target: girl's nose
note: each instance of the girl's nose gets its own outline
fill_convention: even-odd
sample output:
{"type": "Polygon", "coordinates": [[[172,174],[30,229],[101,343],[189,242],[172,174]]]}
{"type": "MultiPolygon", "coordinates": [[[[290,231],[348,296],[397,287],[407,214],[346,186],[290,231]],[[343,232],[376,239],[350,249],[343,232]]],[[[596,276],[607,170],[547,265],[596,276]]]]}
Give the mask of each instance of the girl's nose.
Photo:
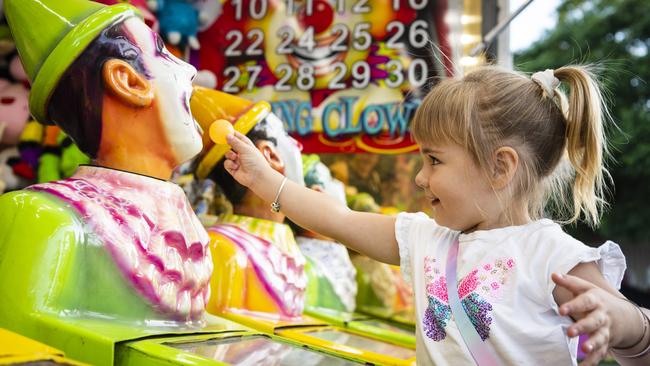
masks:
{"type": "Polygon", "coordinates": [[[312,6],[311,14],[308,14],[306,5],[301,8],[297,16],[299,22],[303,29],[306,29],[311,26],[314,30],[314,34],[320,34],[327,30],[331,25],[334,19],[334,11],[331,5],[325,0],[314,0],[312,6]]]}
{"type": "Polygon", "coordinates": [[[419,187],[423,189],[427,188],[427,180],[426,180],[422,171],[421,169],[417,174],[415,178],[415,184],[419,187]]]}

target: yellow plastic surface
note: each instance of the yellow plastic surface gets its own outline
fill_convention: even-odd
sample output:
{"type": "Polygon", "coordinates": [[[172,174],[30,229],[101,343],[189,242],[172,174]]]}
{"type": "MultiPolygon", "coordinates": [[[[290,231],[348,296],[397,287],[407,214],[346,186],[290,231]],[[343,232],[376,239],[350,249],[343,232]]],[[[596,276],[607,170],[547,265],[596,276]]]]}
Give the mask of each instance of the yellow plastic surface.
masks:
{"type": "Polygon", "coordinates": [[[49,361],[55,362],[64,365],[85,365],[73,361],[67,360],[63,358],[63,353],[57,349],[30,339],[4,329],[0,329],[0,365],[16,365],[30,362],[49,361]]]}
{"type": "Polygon", "coordinates": [[[248,313],[239,313],[229,310],[228,310],[220,314],[220,316],[227,319],[268,334],[277,334],[278,330],[293,327],[302,327],[307,326],[311,327],[326,326],[327,323],[304,315],[298,319],[293,321],[289,320],[284,320],[277,318],[273,318],[268,314],[258,313],[260,314],[248,313]]]}
{"type": "Polygon", "coordinates": [[[413,356],[405,359],[373,352],[362,349],[358,347],[353,347],[337,342],[331,341],[316,337],[313,334],[320,332],[327,332],[340,331],[340,329],[333,327],[302,327],[277,331],[276,335],[288,338],[308,345],[317,349],[320,348],[331,350],[361,362],[371,362],[379,365],[412,366],[416,365],[415,351],[412,351],[413,356]]]}

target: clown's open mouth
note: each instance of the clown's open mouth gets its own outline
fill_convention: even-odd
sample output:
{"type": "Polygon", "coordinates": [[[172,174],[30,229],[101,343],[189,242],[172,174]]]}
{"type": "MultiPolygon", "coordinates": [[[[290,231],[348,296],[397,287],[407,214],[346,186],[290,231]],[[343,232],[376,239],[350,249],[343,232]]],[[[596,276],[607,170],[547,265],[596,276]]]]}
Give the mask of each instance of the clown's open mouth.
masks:
{"type": "Polygon", "coordinates": [[[293,69],[297,69],[304,64],[310,64],[314,66],[314,76],[319,77],[334,71],[333,65],[344,60],[347,54],[347,50],[351,44],[349,35],[341,45],[345,45],[346,51],[333,51],[332,46],[340,37],[337,35],[333,35],[314,40],[316,44],[314,48],[310,51],[308,48],[299,46],[296,40],[291,45],[293,53],[286,56],[293,69]]]}

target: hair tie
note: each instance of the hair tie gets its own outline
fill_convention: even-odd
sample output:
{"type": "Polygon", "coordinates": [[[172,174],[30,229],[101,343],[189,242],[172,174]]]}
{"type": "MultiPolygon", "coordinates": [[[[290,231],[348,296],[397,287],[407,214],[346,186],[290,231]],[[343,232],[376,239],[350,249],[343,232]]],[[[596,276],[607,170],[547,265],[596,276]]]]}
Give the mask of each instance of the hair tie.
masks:
{"type": "Polygon", "coordinates": [[[554,76],[554,70],[548,69],[542,72],[536,72],[531,76],[531,80],[540,86],[547,97],[553,98],[555,93],[555,89],[560,85],[560,80],[554,76]]]}

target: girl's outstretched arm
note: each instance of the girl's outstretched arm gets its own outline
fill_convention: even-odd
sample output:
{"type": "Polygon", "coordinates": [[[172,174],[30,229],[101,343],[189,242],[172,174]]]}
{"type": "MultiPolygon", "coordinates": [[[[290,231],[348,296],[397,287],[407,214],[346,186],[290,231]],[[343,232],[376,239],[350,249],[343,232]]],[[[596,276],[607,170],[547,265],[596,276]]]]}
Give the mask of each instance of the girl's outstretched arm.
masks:
{"type": "MultiPolygon", "coordinates": [[[[284,214],[297,224],[307,229],[332,238],[359,252],[379,261],[392,264],[399,264],[399,253],[395,233],[395,218],[391,216],[353,211],[325,194],[308,189],[287,180],[280,194],[278,201],[284,214]]],[[[239,183],[251,189],[254,193],[267,202],[273,202],[285,177],[271,168],[253,143],[245,136],[238,132],[227,137],[232,150],[226,154],[225,168],[239,183]]]]}

